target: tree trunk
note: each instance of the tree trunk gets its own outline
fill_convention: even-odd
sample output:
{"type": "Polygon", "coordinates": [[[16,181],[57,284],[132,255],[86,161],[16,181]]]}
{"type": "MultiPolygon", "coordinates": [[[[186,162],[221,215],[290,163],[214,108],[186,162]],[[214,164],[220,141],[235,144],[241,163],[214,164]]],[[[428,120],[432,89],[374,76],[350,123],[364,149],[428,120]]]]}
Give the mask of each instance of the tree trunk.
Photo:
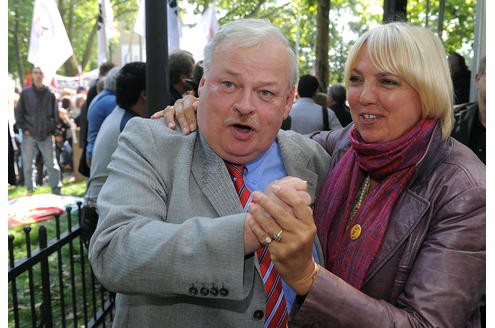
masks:
{"type": "Polygon", "coordinates": [[[19,14],[18,1],[14,2],[15,18],[14,37],[14,41],[16,54],[17,68],[21,85],[21,88],[24,87],[24,75],[25,77],[23,62],[21,56],[20,44],[19,29],[19,14]]]}
{"type": "Polygon", "coordinates": [[[78,73],[78,64],[77,59],[75,53],[73,53],[71,57],[68,58],[64,64],[64,69],[65,73],[63,73],[67,76],[76,76],[78,73]]]}
{"type": "MultiPolygon", "coordinates": [[[[66,61],[63,66],[64,66],[64,74],[67,76],[76,76],[78,72],[78,63],[75,52],[66,61]]],[[[69,3],[68,14],[66,20],[63,20],[67,33],[69,40],[73,40],[73,26],[74,8],[74,4],[72,0],[69,3]],[[65,24],[65,21],[67,21],[67,24],[65,24]]],[[[66,11],[63,7],[62,0],[59,0],[59,9],[63,18],[66,11]]],[[[74,46],[73,49],[74,51],[74,46]]]]}
{"type": "Polygon", "coordinates": [[[443,43],[443,24],[445,8],[445,0],[440,0],[439,7],[438,27],[438,32],[437,32],[440,39],[443,43]]]}
{"type": "Polygon", "coordinates": [[[383,23],[386,23],[394,21],[407,21],[407,0],[384,0],[384,4],[383,6],[384,10],[383,19],[383,23]]]}
{"type": "Polygon", "coordinates": [[[320,84],[320,91],[326,92],[328,86],[329,76],[329,22],[330,0],[318,0],[317,17],[316,27],[317,31],[315,53],[316,60],[315,61],[315,72],[320,84]]]}
{"type": "Polygon", "coordinates": [[[96,19],[90,34],[88,38],[84,53],[82,58],[81,65],[81,70],[84,71],[84,69],[89,62],[90,61],[91,53],[94,44],[94,40],[97,33],[98,26],[98,22],[97,17],[96,19]]]}

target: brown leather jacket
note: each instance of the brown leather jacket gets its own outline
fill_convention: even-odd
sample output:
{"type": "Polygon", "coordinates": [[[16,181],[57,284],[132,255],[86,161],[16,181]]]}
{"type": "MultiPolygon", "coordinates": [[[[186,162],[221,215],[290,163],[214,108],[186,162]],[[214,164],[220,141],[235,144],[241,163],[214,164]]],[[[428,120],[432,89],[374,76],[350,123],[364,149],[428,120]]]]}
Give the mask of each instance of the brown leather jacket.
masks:
{"type": "MultiPolygon", "coordinates": [[[[400,197],[393,210],[391,219],[382,245],[368,272],[362,290],[357,290],[327,270],[320,269],[312,288],[304,300],[300,299],[293,308],[289,327],[364,327],[368,328],[405,327],[480,327],[479,309],[485,290],[485,219],[486,215],[485,166],[469,149],[452,138],[442,141],[438,126],[423,158],[417,165],[417,170],[406,190],[400,197]]],[[[330,132],[317,133],[311,137],[320,143],[333,156],[331,167],[341,158],[349,146],[349,132],[352,124],[346,128],[330,132]]]]}

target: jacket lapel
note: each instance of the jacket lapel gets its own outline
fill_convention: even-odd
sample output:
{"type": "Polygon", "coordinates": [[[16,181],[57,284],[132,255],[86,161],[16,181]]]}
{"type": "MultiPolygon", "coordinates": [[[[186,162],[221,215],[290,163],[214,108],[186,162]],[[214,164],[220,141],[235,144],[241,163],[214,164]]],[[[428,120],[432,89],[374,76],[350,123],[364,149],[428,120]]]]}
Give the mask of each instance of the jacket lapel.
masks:
{"type": "MultiPolygon", "coordinates": [[[[202,135],[198,133],[198,137],[196,140],[194,159],[192,163],[192,173],[200,188],[205,196],[220,216],[236,214],[242,212],[242,208],[233,184],[223,161],[206,143],[202,135]]],[[[295,176],[300,178],[308,182],[308,190],[314,201],[318,180],[317,174],[308,168],[309,155],[305,149],[296,143],[292,142],[285,134],[279,133],[278,138],[284,165],[288,175],[295,176]]]]}
{"type": "Polygon", "coordinates": [[[314,204],[318,181],[318,175],[308,167],[308,163],[311,157],[305,148],[294,142],[282,130],[278,135],[278,139],[283,161],[287,174],[287,175],[297,177],[308,182],[308,192],[311,196],[314,204]]]}
{"type": "Polygon", "coordinates": [[[223,216],[237,214],[242,212],[242,207],[229,174],[222,159],[207,145],[202,135],[198,133],[196,140],[194,155],[191,168],[193,176],[205,197],[209,201],[213,208],[217,211],[219,216],[223,216]]]}

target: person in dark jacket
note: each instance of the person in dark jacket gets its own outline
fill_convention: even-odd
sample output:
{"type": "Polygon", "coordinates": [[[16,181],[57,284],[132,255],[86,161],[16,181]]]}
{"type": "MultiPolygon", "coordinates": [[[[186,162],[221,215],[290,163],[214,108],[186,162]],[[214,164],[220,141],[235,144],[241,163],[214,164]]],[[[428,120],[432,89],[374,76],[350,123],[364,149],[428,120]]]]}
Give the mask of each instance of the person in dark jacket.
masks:
{"type": "Polygon", "coordinates": [[[62,184],[60,176],[60,168],[56,159],[56,153],[54,137],[55,128],[59,120],[57,101],[55,96],[48,87],[43,84],[44,73],[40,67],[33,67],[32,74],[33,85],[25,88],[21,93],[19,101],[15,111],[16,125],[23,132],[21,147],[25,183],[28,193],[32,193],[36,187],[36,183],[33,178],[33,163],[39,151],[42,155],[44,164],[47,170],[52,194],[61,194],[61,190],[62,184]]]}
{"type": "Polygon", "coordinates": [[[456,52],[451,52],[448,56],[448,60],[451,77],[454,89],[454,104],[461,104],[469,102],[470,86],[471,76],[471,72],[466,65],[465,60],[463,56],[456,52]]]}
{"type": "Polygon", "coordinates": [[[347,97],[346,92],[346,88],[341,84],[334,84],[328,88],[327,97],[328,106],[335,114],[343,127],[347,126],[352,120],[350,112],[350,108],[347,106],[346,101],[347,97]]]}
{"type": "Polygon", "coordinates": [[[483,163],[486,163],[486,58],[484,55],[480,61],[478,66],[478,70],[475,78],[478,94],[477,102],[470,103],[456,107],[454,112],[455,124],[451,136],[467,146],[474,152],[483,163]]]}

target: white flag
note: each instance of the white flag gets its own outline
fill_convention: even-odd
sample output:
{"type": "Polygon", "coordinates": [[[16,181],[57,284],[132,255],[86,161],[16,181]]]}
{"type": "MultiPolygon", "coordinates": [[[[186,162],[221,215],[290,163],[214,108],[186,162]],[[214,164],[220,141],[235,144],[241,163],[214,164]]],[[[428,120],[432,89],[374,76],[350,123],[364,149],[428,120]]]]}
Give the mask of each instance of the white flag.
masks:
{"type": "MultiPolygon", "coordinates": [[[[180,49],[181,23],[178,14],[178,8],[176,0],[167,0],[168,4],[167,11],[167,18],[168,40],[168,49],[169,53],[176,49],[180,49]]],[[[139,4],[138,10],[134,27],[134,32],[144,37],[146,36],[145,9],[145,0],[141,0],[139,4]]]]}
{"type": "Polygon", "coordinates": [[[205,12],[201,19],[200,26],[201,30],[203,31],[205,35],[206,43],[208,43],[213,37],[217,31],[219,27],[218,21],[216,17],[216,9],[215,4],[212,4],[205,12]]]}
{"type": "Polygon", "coordinates": [[[205,12],[201,17],[199,21],[194,27],[190,28],[186,27],[183,31],[183,35],[181,39],[181,46],[182,48],[191,52],[196,61],[204,59],[203,51],[208,42],[213,38],[219,27],[218,21],[216,17],[216,11],[215,4],[212,4],[205,12]]]}
{"type": "Polygon", "coordinates": [[[99,0],[99,5],[98,28],[98,64],[100,65],[107,61],[107,53],[108,43],[111,39],[113,35],[113,12],[111,7],[110,0],[99,0]]]}
{"type": "Polygon", "coordinates": [[[138,10],[133,30],[138,34],[144,37],[145,37],[145,0],[140,0],[139,3],[138,10]]]}
{"type": "Polygon", "coordinates": [[[58,9],[54,0],[35,0],[31,30],[30,41],[28,53],[28,61],[34,65],[39,67],[43,70],[45,77],[44,83],[48,84],[55,75],[56,70],[73,54],[73,49],[68,37],[58,9]]]}
{"type": "Polygon", "coordinates": [[[168,0],[167,17],[168,39],[168,52],[171,53],[172,51],[180,48],[181,24],[179,17],[178,12],[177,0],[168,0]]]}

